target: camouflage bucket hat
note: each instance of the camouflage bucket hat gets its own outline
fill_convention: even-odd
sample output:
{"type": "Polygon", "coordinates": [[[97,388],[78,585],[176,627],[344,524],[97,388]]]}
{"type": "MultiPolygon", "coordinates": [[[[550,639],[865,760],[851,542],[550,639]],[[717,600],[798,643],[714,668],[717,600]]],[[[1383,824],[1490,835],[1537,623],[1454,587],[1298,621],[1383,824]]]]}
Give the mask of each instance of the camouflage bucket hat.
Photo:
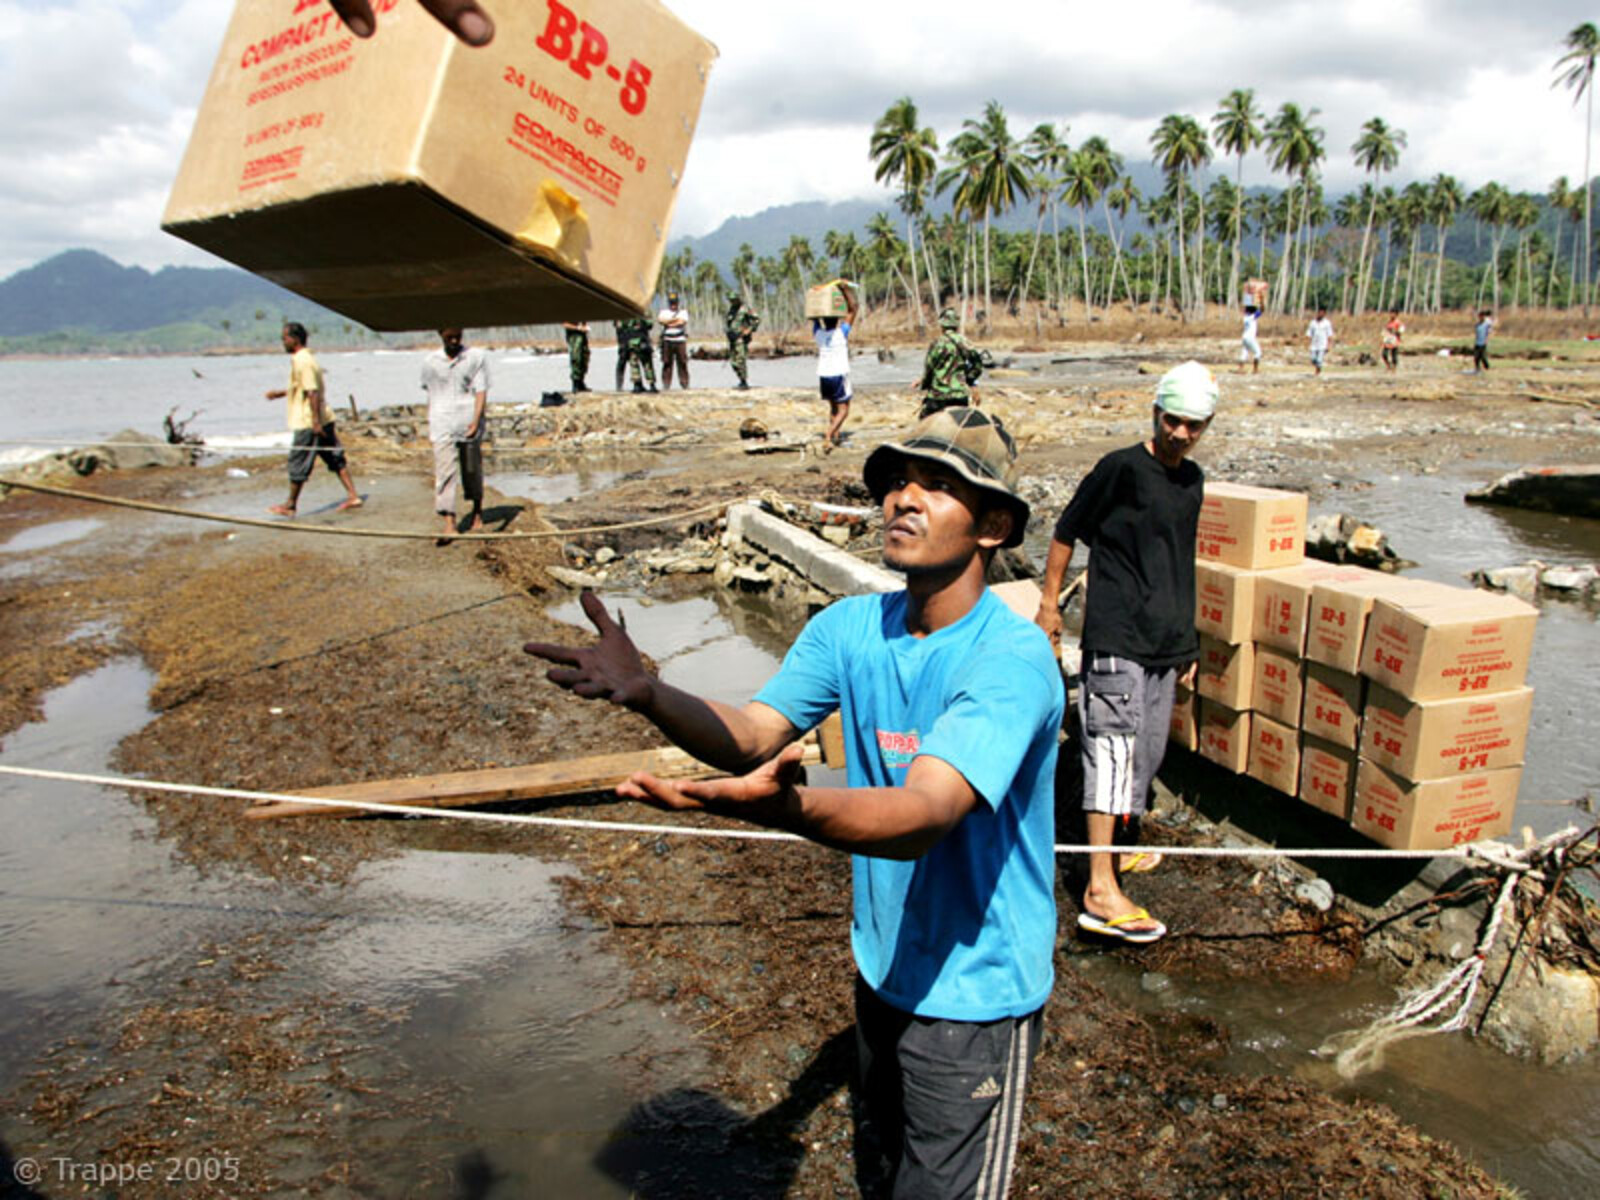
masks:
{"type": "Polygon", "coordinates": [[[942,328],[948,330],[958,329],[960,325],[960,317],[953,308],[945,308],[939,315],[939,323],[942,328]]]}
{"type": "Polygon", "coordinates": [[[974,408],[951,406],[923,419],[904,439],[883,443],[870,454],[863,467],[863,479],[873,497],[880,502],[890,489],[890,474],[899,456],[913,457],[941,463],[975,486],[1000,498],[1013,513],[1012,531],[1003,546],[1014,547],[1021,544],[1030,513],[1029,505],[1016,493],[1016,446],[999,421],[974,408]]]}

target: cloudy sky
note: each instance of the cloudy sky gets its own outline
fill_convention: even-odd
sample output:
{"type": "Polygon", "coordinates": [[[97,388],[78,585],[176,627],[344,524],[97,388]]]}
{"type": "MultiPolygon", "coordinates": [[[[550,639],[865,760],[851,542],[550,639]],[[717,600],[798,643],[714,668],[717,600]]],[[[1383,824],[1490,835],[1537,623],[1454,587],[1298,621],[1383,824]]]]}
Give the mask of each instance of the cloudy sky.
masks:
{"type": "MultiPolygon", "coordinates": [[[[1583,114],[1565,90],[1550,87],[1565,33],[1600,14],[1575,0],[1508,4],[1501,0],[1124,0],[1113,4],[1075,0],[877,0],[853,4],[800,4],[769,0],[666,0],[667,6],[720,47],[680,200],[674,233],[705,234],[726,218],[793,201],[892,195],[874,184],[866,149],[871,124],[897,96],[910,95],[943,141],[991,98],[1001,102],[1019,136],[1045,119],[1067,126],[1069,143],[1099,133],[1131,161],[1149,158],[1149,133],[1164,114],[1183,111],[1208,122],[1222,94],[1248,86],[1268,113],[1286,100],[1319,110],[1329,155],[1324,180],[1336,192],[1358,181],[1347,151],[1365,120],[1377,114],[1409,136],[1395,182],[1448,171],[1470,188],[1493,178],[1512,188],[1543,191],[1557,175],[1582,175],[1583,114]]],[[[0,0],[0,139],[0,278],[64,249],[83,246],[147,267],[216,261],[159,231],[158,221],[229,13],[229,0],[0,0]]],[[[1259,155],[1246,160],[1245,183],[1270,181],[1259,155]]]]}

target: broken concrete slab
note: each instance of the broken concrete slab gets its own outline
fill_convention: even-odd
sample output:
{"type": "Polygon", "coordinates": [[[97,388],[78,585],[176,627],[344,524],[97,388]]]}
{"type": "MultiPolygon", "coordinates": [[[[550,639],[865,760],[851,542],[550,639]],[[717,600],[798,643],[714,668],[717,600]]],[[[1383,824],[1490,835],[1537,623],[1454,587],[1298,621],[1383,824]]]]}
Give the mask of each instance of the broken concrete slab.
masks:
{"type": "Polygon", "coordinates": [[[1494,504],[1583,517],[1600,518],[1600,463],[1528,468],[1510,473],[1491,484],[1468,493],[1465,498],[1468,503],[1494,504]]]}
{"type": "Polygon", "coordinates": [[[866,562],[800,528],[751,504],[732,505],[728,514],[728,530],[732,535],[784,564],[814,585],[834,596],[841,596],[896,591],[905,586],[902,577],[874,564],[866,562]]]}

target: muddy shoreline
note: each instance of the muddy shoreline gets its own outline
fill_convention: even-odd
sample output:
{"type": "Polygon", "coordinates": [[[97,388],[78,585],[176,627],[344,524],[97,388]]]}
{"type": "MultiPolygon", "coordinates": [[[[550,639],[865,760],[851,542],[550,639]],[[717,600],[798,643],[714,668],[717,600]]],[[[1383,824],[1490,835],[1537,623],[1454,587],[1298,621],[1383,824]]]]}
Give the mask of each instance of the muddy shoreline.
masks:
{"type": "MultiPolygon", "coordinates": [[[[184,1195],[519,1195],[467,1118],[462,1089],[420,1076],[393,1038],[408,1008],[318,992],[295,966],[331,936],[318,913],[371,865],[417,853],[527,855],[577,868],[560,882],[573,929],[597,937],[626,969],[611,1004],[665,1013],[689,1048],[630,1061],[638,1102],[595,1157],[619,1195],[854,1195],[861,1183],[852,1141],[847,862],[814,848],[497,830],[402,821],[243,823],[229,805],[137,794],[158,839],[187,871],[227,881],[305,916],[223,936],[197,920],[191,946],[109,971],[120,982],[72,1034],[29,1045],[4,1073],[0,1144],[7,1155],[128,1161],[233,1152],[238,1178],[187,1181],[184,1195]]],[[[111,661],[134,656],[154,671],[151,721],[119,745],[110,766],[134,776],[268,790],[564,758],[658,744],[642,719],[574,701],[547,684],[518,650],[523,641],[573,638],[546,610],[570,596],[550,568],[595,563],[602,545],[626,553],[716,533],[704,519],[583,538],[440,546],[237,530],[105,508],[91,538],[11,558],[0,584],[1,736],[37,718],[48,690],[111,661]]],[[[1064,879],[1057,987],[1027,1112],[1015,1195],[1493,1197],[1503,1192],[1470,1151],[1428,1139],[1379,1106],[1337,1099],[1310,1081],[1219,1070],[1231,1033],[1225,1017],[1136,1015],[1081,970],[1084,957],[1106,954],[1071,937],[1072,896],[1064,879]]],[[[1352,511],[1375,475],[1424,475],[1475,459],[1516,464],[1600,459],[1593,413],[1523,398],[1523,391],[1594,395],[1582,368],[1508,364],[1482,386],[1438,362],[1393,380],[1348,366],[1313,384],[1301,368],[1273,367],[1256,380],[1223,375],[1226,415],[1199,458],[1213,476],[1346,493],[1352,511]]],[[[638,453],[639,439],[672,433],[672,473],[624,472],[613,485],[557,505],[492,495],[492,521],[509,529],[571,528],[682,512],[772,489],[785,497],[858,504],[860,461],[915,405],[903,392],[863,391],[843,451],[824,457],[803,447],[822,422],[814,396],[769,389],[750,397],[707,391],[576,406],[538,448],[556,463],[599,452],[638,453]],[[778,454],[745,455],[737,427],[752,414],[802,444],[778,454]]],[[[1134,963],[1164,977],[1290,980],[1307,994],[1355,969],[1361,940],[1348,915],[1309,910],[1284,883],[1241,864],[1206,864],[1145,876],[1140,895],[1176,932],[1134,963]]],[[[1141,434],[1151,382],[1122,363],[1081,381],[1008,374],[992,380],[984,400],[1019,435],[1029,496],[1044,515],[1100,454],[1141,434]]],[[[217,466],[93,476],[75,487],[254,515],[282,486],[275,467],[253,460],[243,481],[217,466]]],[[[357,438],[351,443],[365,526],[406,529],[429,525],[425,451],[357,438]]],[[[75,502],[13,491],[0,506],[0,537],[85,515],[75,502]]],[[[598,796],[532,811],[655,821],[657,815],[598,796]]],[[[647,586],[659,598],[704,594],[704,576],[638,580],[615,566],[606,586],[647,586]]],[[[170,1185],[133,1182],[118,1195],[171,1195],[170,1185]]],[[[56,1180],[41,1195],[103,1194],[56,1180]]],[[[1152,821],[1149,840],[1191,836],[1152,821]]]]}

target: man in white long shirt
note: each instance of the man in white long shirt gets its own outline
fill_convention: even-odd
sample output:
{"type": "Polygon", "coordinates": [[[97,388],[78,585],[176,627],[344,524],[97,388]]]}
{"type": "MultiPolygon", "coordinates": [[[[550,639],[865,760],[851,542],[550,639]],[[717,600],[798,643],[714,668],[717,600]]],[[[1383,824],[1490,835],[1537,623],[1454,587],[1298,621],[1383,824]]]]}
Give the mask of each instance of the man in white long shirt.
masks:
{"type": "Polygon", "coordinates": [[[1316,375],[1321,376],[1324,363],[1335,337],[1334,327],[1329,319],[1325,308],[1319,308],[1315,318],[1308,326],[1306,333],[1310,343],[1310,357],[1316,375]]]}
{"type": "Polygon", "coordinates": [[[421,368],[421,385],[427,397],[430,439],[433,447],[436,513],[443,518],[442,541],[458,533],[456,510],[458,489],[464,491],[471,507],[466,529],[469,533],[482,529],[483,474],[482,451],[487,393],[491,382],[487,357],[481,347],[466,348],[460,328],[440,329],[442,348],[428,355],[421,368]]]}

